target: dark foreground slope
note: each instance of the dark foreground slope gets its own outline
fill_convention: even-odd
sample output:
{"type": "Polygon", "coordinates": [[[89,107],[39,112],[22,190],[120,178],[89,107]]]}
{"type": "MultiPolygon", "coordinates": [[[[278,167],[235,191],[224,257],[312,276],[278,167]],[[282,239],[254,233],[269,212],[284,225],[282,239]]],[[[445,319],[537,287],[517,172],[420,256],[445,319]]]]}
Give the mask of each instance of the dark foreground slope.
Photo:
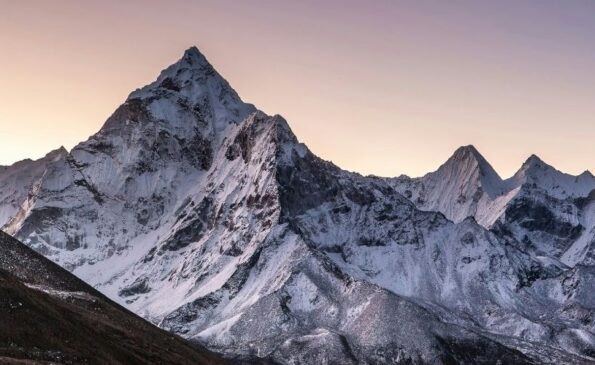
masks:
{"type": "Polygon", "coordinates": [[[190,345],[183,340],[157,328],[114,303],[72,275],[4,233],[0,233],[0,364],[32,363],[93,364],[223,364],[221,360],[206,351],[190,345]]]}

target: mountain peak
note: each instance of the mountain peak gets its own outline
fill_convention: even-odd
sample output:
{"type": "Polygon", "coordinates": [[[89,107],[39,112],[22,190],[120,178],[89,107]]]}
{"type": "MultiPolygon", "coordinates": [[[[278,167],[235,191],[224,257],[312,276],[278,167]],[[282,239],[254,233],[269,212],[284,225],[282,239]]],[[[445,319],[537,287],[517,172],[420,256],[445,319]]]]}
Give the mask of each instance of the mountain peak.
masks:
{"type": "Polygon", "coordinates": [[[444,165],[454,165],[458,168],[478,168],[484,172],[491,174],[497,174],[489,163],[473,145],[466,145],[458,148],[451,157],[444,165]]]}
{"type": "Polygon", "coordinates": [[[197,47],[193,45],[194,46],[192,46],[185,50],[184,55],[185,56],[194,57],[198,57],[203,56],[202,54],[197,47]]]}
{"type": "Polygon", "coordinates": [[[498,174],[489,163],[473,145],[460,146],[449,159],[441,166],[437,172],[441,171],[440,176],[448,176],[451,178],[462,179],[461,184],[475,174],[479,180],[484,190],[490,194],[498,194],[502,188],[501,186],[502,180],[498,174]]]}
{"type": "Polygon", "coordinates": [[[541,158],[534,154],[532,154],[532,155],[528,157],[526,161],[524,162],[523,166],[529,167],[536,166],[540,166],[547,165],[541,158]]]}
{"type": "Polygon", "coordinates": [[[482,155],[479,152],[474,145],[466,145],[460,147],[454,152],[453,157],[458,159],[471,158],[478,160],[480,159],[484,159],[482,155]]]}
{"type": "Polygon", "coordinates": [[[157,79],[148,85],[135,91],[130,94],[129,99],[137,98],[141,97],[154,96],[155,92],[159,95],[163,89],[189,95],[190,94],[196,94],[208,87],[215,88],[219,87],[230,88],[225,80],[214,68],[196,46],[192,46],[184,51],[182,57],[161,72],[157,79]]]}
{"type": "Polygon", "coordinates": [[[562,172],[545,162],[540,158],[533,154],[526,160],[518,171],[508,181],[511,186],[519,186],[526,183],[530,183],[543,189],[547,190],[550,195],[560,198],[565,198],[571,196],[587,196],[595,187],[595,177],[587,170],[580,175],[576,176],[562,172]]]}
{"type": "Polygon", "coordinates": [[[182,57],[161,72],[155,81],[131,93],[126,101],[132,105],[126,106],[126,110],[117,114],[118,120],[109,122],[109,127],[125,125],[126,121],[130,118],[129,111],[138,114],[140,110],[154,119],[167,122],[176,133],[194,133],[194,128],[198,117],[202,123],[210,124],[210,131],[218,131],[225,129],[228,125],[240,122],[256,109],[253,105],[243,102],[237,93],[229,84],[214,68],[196,46],[192,46],[184,51],[182,57]]]}
{"type": "MultiPolygon", "coordinates": [[[[522,165],[515,175],[516,177],[523,176],[532,176],[541,171],[545,172],[549,170],[553,171],[558,172],[555,168],[543,161],[541,158],[534,154],[533,154],[527,158],[527,159],[522,165]]],[[[561,172],[558,173],[562,174],[561,172]]]]}
{"type": "Polygon", "coordinates": [[[184,62],[191,66],[198,67],[206,66],[210,66],[210,65],[206,58],[199,50],[196,46],[192,46],[185,51],[182,58],[181,58],[180,62],[184,62]]]}
{"type": "Polygon", "coordinates": [[[181,58],[163,71],[158,78],[157,81],[162,83],[165,79],[177,81],[179,86],[188,81],[195,81],[199,79],[204,79],[214,77],[221,79],[222,82],[223,79],[196,46],[193,46],[185,50],[181,58]]]}

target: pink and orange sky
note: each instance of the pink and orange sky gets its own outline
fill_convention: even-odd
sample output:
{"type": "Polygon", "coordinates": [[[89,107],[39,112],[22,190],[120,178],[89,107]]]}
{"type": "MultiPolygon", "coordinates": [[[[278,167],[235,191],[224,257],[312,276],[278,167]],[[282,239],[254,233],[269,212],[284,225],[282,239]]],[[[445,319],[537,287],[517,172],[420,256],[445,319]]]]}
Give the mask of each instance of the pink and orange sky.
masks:
{"type": "Polygon", "coordinates": [[[70,148],[96,131],[131,91],[153,80],[163,68],[177,60],[185,49],[195,44],[244,99],[270,114],[280,113],[287,119],[297,136],[317,154],[346,169],[388,176],[404,173],[416,176],[435,169],[460,145],[474,144],[504,177],[511,175],[532,152],[561,170],[576,173],[595,168],[595,2],[590,0],[451,0],[367,0],[243,1],[71,0],[0,0],[0,164],[8,164],[27,157],[36,158],[61,145],[70,148]]]}

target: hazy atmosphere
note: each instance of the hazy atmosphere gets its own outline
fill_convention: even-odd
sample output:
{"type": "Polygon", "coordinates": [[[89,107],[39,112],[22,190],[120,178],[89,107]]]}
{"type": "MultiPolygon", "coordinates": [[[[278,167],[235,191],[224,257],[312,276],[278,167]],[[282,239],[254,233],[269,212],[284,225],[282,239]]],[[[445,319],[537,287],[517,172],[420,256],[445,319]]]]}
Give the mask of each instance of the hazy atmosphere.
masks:
{"type": "Polygon", "coordinates": [[[595,2],[591,1],[317,1],[284,2],[272,1],[57,1],[1,1],[0,24],[0,101],[0,164],[5,165],[27,157],[36,158],[61,145],[70,148],[98,130],[105,120],[132,90],[155,79],[161,69],[176,60],[190,45],[196,45],[242,97],[270,114],[283,114],[300,140],[320,156],[350,170],[387,176],[400,174],[419,175],[437,168],[459,145],[474,144],[504,177],[511,175],[532,152],[559,169],[573,173],[595,169],[595,2]]]}

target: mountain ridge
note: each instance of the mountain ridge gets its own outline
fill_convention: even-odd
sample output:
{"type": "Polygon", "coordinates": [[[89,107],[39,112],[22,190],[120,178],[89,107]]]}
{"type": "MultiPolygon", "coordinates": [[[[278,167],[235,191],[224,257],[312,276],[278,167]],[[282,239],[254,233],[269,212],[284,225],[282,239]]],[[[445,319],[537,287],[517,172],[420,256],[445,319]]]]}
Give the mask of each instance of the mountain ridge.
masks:
{"type": "Polygon", "coordinates": [[[49,162],[11,220],[10,233],[80,277],[117,302],[166,329],[237,359],[263,359],[281,363],[448,363],[466,361],[490,365],[496,357],[506,363],[593,363],[593,309],[588,288],[592,282],[590,214],[592,205],[588,200],[577,201],[571,190],[522,183],[511,190],[500,190],[504,182],[472,145],[461,148],[438,171],[417,179],[367,177],[346,171],[314,155],[294,134],[282,116],[269,116],[243,101],[197,50],[188,49],[179,61],[162,71],[156,81],[136,91],[108,119],[100,131],[59,158],[49,162]]]}

